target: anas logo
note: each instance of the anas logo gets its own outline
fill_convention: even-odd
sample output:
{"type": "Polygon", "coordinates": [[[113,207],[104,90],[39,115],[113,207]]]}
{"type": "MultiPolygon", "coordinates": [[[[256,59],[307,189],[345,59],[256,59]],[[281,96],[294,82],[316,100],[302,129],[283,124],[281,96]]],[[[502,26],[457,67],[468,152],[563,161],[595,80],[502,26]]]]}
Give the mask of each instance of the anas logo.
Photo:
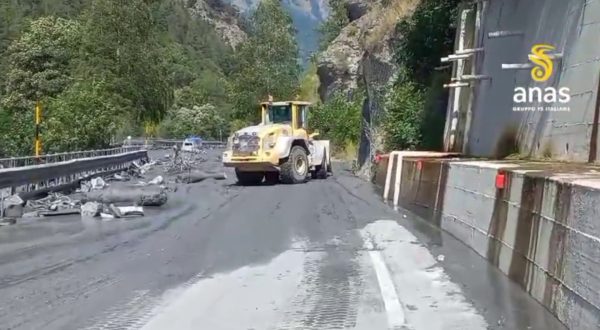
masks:
{"type": "MultiPolygon", "coordinates": [[[[566,87],[557,88],[549,86],[544,88],[535,86],[537,87],[516,87],[514,91],[513,100],[518,106],[513,107],[513,111],[568,111],[571,109],[566,105],[571,101],[570,89],[566,87]]],[[[536,44],[532,47],[531,52],[528,56],[529,61],[534,65],[530,73],[531,77],[534,82],[541,83],[547,82],[555,71],[553,57],[549,53],[557,48],[548,44],[536,44]]]]}
{"type": "Polygon", "coordinates": [[[540,82],[544,82],[549,79],[553,72],[553,59],[546,53],[549,51],[555,50],[555,47],[550,45],[544,44],[537,44],[532,47],[531,54],[528,56],[530,61],[536,66],[531,70],[531,76],[534,81],[540,82]]]}

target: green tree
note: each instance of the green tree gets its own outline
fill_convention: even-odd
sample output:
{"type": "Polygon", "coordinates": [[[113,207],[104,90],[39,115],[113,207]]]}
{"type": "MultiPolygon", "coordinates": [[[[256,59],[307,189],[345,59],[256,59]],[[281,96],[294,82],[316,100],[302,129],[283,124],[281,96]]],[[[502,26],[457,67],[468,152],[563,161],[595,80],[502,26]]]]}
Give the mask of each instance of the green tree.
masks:
{"type": "Polygon", "coordinates": [[[42,137],[45,142],[45,152],[84,150],[107,147],[115,133],[123,122],[117,118],[123,114],[123,109],[129,108],[128,101],[111,92],[107,82],[81,82],[74,85],[58,97],[53,99],[49,104],[42,137]]]}
{"type": "Polygon", "coordinates": [[[36,101],[55,96],[62,92],[71,82],[71,63],[74,55],[77,51],[80,32],[80,27],[77,22],[65,19],[52,17],[45,17],[33,21],[30,26],[19,39],[15,40],[10,46],[8,52],[8,70],[6,77],[5,95],[2,100],[2,105],[7,109],[24,111],[31,110],[36,101]]]}
{"type": "Polygon", "coordinates": [[[17,38],[22,29],[27,25],[27,21],[31,19],[36,19],[43,16],[50,16],[75,19],[85,5],[92,0],[46,0],[26,1],[4,0],[0,2],[0,56],[5,51],[13,40],[17,38]]]}
{"type": "MultiPolygon", "coordinates": [[[[10,44],[18,35],[22,28],[25,12],[24,14],[24,9],[10,1],[0,1],[0,58],[4,59],[4,54],[10,44]]],[[[0,63],[5,63],[5,61],[0,60],[0,63]]]]}
{"type": "Polygon", "coordinates": [[[440,65],[440,59],[451,52],[454,44],[455,30],[454,26],[457,13],[457,7],[461,0],[424,0],[419,5],[411,17],[398,23],[397,28],[397,34],[403,37],[398,40],[395,51],[396,62],[408,69],[406,73],[416,82],[427,87],[431,82],[431,78],[435,67],[440,65]]]}
{"type": "Polygon", "coordinates": [[[163,122],[160,129],[164,131],[162,134],[172,138],[184,138],[190,135],[198,135],[208,139],[219,139],[222,133],[226,132],[226,123],[224,118],[220,115],[215,107],[209,104],[199,106],[195,106],[190,108],[182,107],[172,112],[168,119],[163,122]]]}
{"type": "Polygon", "coordinates": [[[78,70],[79,78],[100,81],[105,81],[111,88],[110,92],[130,101],[132,106],[131,111],[135,111],[137,122],[159,122],[166,114],[173,101],[173,90],[158,38],[158,28],[149,5],[153,1],[141,0],[94,0],[83,16],[84,25],[82,43],[82,60],[78,70]]]}
{"type": "Polygon", "coordinates": [[[439,59],[451,53],[454,43],[455,29],[454,25],[460,0],[422,0],[411,17],[398,23],[396,27],[397,35],[403,36],[398,41],[395,48],[395,59],[401,70],[397,83],[388,93],[388,98],[386,104],[386,117],[383,126],[386,137],[386,148],[391,149],[441,149],[443,136],[448,95],[447,91],[443,87],[443,83],[450,80],[449,73],[436,71],[435,68],[440,65],[439,59]]]}
{"type": "MultiPolygon", "coordinates": [[[[227,84],[228,76],[232,70],[232,50],[217,34],[214,27],[203,19],[192,15],[191,7],[195,5],[195,1],[167,0],[38,0],[32,1],[12,0],[0,2],[0,75],[6,78],[0,80],[0,155],[31,155],[33,142],[33,102],[41,98],[44,106],[43,139],[44,151],[65,151],[106,145],[112,135],[140,135],[147,123],[155,124],[166,116],[170,121],[181,108],[195,109],[209,103],[213,105],[210,116],[200,117],[209,121],[206,127],[217,127],[226,134],[224,117],[229,119],[227,84]],[[71,127],[72,123],[87,127],[71,127]]],[[[202,128],[188,133],[201,132],[217,137],[215,129],[202,128]]],[[[215,0],[206,3],[211,6],[229,10],[215,0]]]]}
{"type": "Polygon", "coordinates": [[[312,128],[318,130],[322,138],[328,139],[332,141],[332,145],[336,147],[337,151],[342,151],[350,145],[357,146],[360,136],[363,93],[356,93],[350,98],[345,93],[336,93],[324,104],[318,105],[311,110],[309,122],[312,128]]]}
{"type": "Polygon", "coordinates": [[[30,155],[33,153],[34,125],[33,109],[30,113],[20,112],[16,112],[0,108],[0,156],[4,157],[26,155],[30,155]]]}
{"type": "Polygon", "coordinates": [[[291,17],[287,14],[279,0],[266,0],[261,2],[250,18],[250,37],[240,45],[234,57],[234,64],[233,73],[230,77],[229,95],[235,111],[235,118],[255,122],[259,120],[259,114],[257,110],[257,103],[271,95],[280,100],[294,98],[299,80],[300,71],[298,47],[294,35],[294,30],[291,17]]]}
{"type": "Polygon", "coordinates": [[[11,44],[8,51],[7,70],[5,82],[5,92],[0,101],[0,138],[0,154],[9,155],[28,155],[32,153],[34,130],[34,121],[33,110],[35,102],[39,100],[45,106],[47,101],[63,92],[72,83],[71,68],[74,55],[77,51],[80,29],[78,22],[65,19],[52,17],[44,17],[33,21],[21,36],[11,44]]]}
{"type": "Polygon", "coordinates": [[[424,98],[422,90],[417,87],[414,83],[408,81],[397,84],[388,95],[385,104],[385,110],[384,119],[382,123],[385,134],[385,139],[386,149],[391,150],[414,150],[421,144],[422,138],[421,128],[423,121],[423,116],[424,98]]]}

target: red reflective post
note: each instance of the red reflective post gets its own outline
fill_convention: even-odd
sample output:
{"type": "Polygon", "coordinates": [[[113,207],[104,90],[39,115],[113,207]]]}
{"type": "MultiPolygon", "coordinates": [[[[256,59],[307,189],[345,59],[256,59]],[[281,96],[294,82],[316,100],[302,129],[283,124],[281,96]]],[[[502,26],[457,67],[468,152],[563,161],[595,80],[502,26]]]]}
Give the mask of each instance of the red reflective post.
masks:
{"type": "Polygon", "coordinates": [[[495,184],[497,189],[505,189],[506,187],[506,173],[501,171],[497,173],[496,178],[495,184]]]}

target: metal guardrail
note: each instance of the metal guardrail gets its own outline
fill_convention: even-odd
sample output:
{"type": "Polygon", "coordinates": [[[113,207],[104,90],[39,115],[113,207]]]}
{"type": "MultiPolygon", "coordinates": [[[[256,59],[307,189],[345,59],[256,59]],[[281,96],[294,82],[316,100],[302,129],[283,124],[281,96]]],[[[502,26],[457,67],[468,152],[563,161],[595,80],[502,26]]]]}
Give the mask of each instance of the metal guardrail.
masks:
{"type": "MultiPolygon", "coordinates": [[[[83,151],[41,155],[40,157],[30,156],[22,157],[0,158],[0,169],[5,168],[11,168],[29,166],[62,162],[76,159],[114,155],[121,154],[127,152],[136,151],[151,147],[157,148],[164,147],[171,147],[175,145],[181,145],[184,140],[162,139],[133,139],[129,141],[129,145],[125,145],[108,149],[103,149],[83,151]]],[[[222,147],[226,145],[226,142],[216,141],[202,141],[203,145],[209,147],[222,147]]]]}
{"type": "Polygon", "coordinates": [[[35,187],[29,187],[24,191],[30,191],[38,189],[40,187],[47,187],[51,185],[58,185],[76,181],[83,177],[98,173],[115,170],[125,169],[132,161],[148,158],[146,149],[137,151],[131,151],[118,154],[98,156],[93,157],[76,159],[53,163],[10,168],[0,169],[0,189],[7,188],[13,188],[13,190],[17,187],[34,185],[35,187]]]}
{"type": "MultiPolygon", "coordinates": [[[[175,145],[182,145],[184,140],[168,139],[133,139],[128,141],[129,145],[134,146],[157,147],[171,147],[175,145]]],[[[225,146],[227,142],[217,141],[202,141],[202,145],[210,147],[218,147],[225,146]]]]}
{"type": "Polygon", "coordinates": [[[105,149],[72,152],[42,155],[40,157],[30,156],[24,157],[4,158],[0,159],[0,169],[5,168],[12,168],[37,165],[63,162],[78,159],[122,154],[124,153],[141,150],[144,146],[136,145],[126,146],[105,149]]]}

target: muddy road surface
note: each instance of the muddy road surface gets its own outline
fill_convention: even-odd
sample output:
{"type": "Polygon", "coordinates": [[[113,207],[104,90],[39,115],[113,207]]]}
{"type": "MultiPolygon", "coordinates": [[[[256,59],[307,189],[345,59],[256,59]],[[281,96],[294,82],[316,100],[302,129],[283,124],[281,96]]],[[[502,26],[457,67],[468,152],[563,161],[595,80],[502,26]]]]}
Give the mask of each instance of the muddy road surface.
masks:
{"type": "MultiPolygon", "coordinates": [[[[204,329],[208,330],[327,329],[563,329],[560,323],[518,287],[464,245],[403,210],[395,211],[383,203],[370,184],[353,177],[343,164],[335,163],[335,177],[292,186],[286,185],[246,187],[237,186],[232,172],[225,181],[208,180],[197,184],[180,185],[162,208],[148,210],[144,218],[103,220],[95,219],[82,220],[79,216],[24,220],[17,225],[0,228],[0,329],[204,329]]],[[[205,166],[220,166],[217,159],[205,166]]]]}

